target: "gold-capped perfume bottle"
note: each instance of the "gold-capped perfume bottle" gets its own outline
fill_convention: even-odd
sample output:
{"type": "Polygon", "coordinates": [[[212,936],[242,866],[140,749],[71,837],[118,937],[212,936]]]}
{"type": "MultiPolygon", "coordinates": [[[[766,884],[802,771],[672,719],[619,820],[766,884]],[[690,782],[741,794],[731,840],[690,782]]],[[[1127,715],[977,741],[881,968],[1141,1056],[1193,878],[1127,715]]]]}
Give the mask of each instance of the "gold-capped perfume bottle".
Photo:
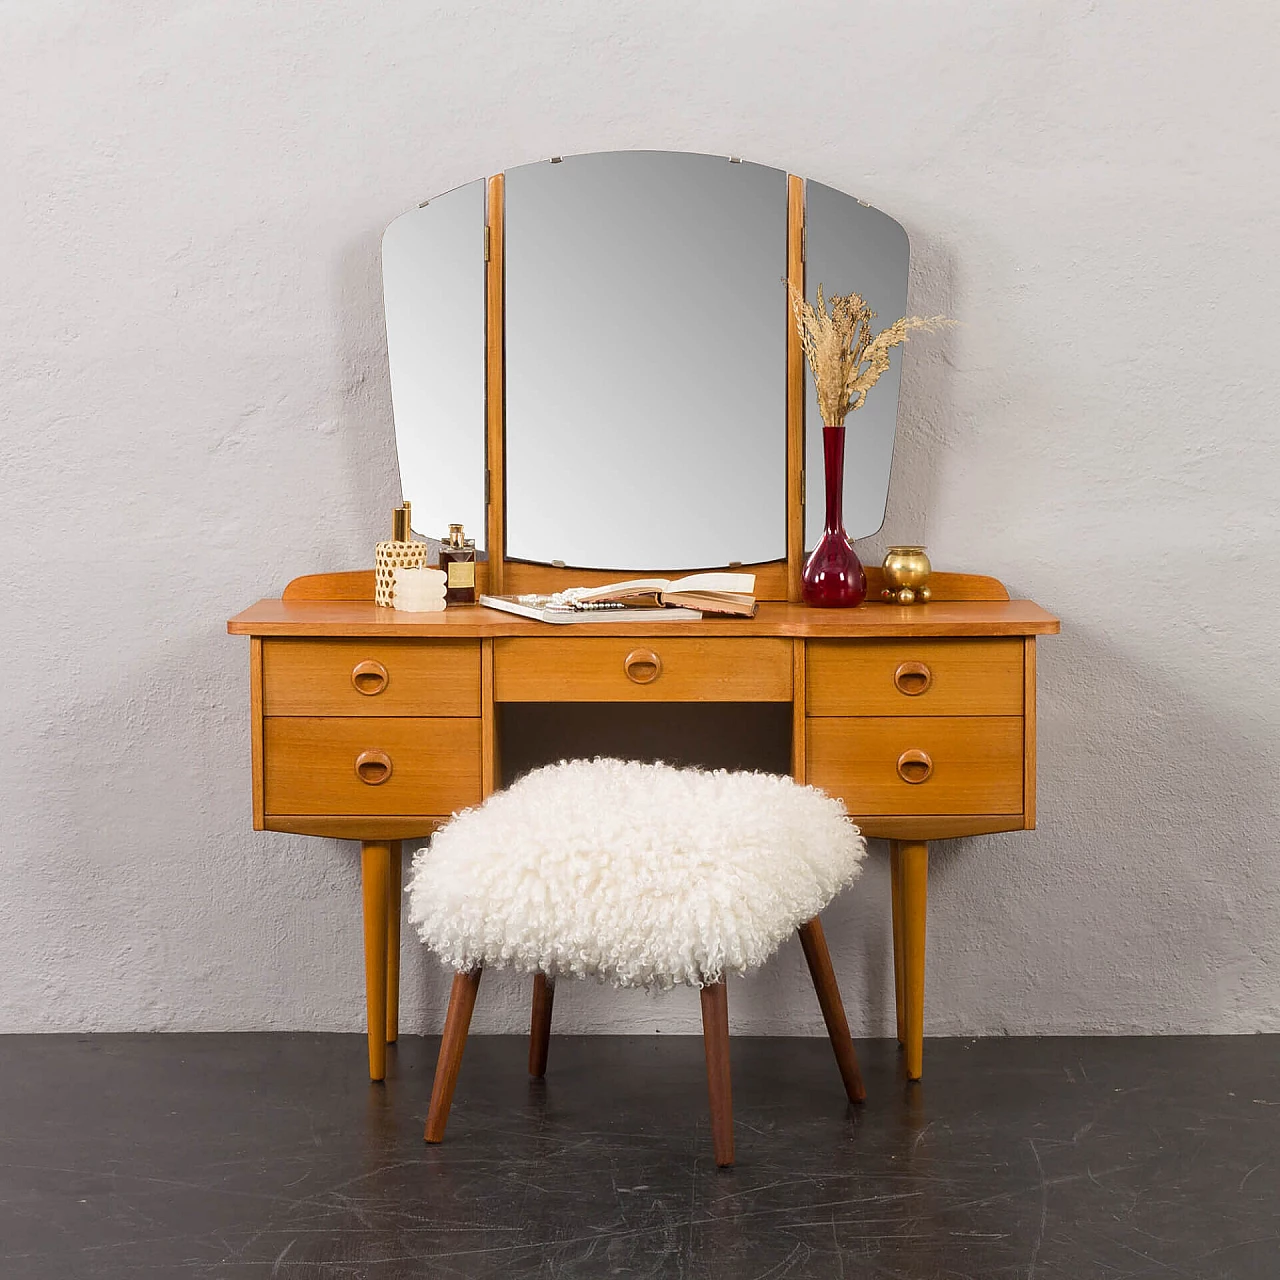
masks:
{"type": "Polygon", "coordinates": [[[477,601],[476,580],[476,549],[474,539],[465,538],[463,524],[450,524],[448,538],[442,542],[439,555],[439,567],[446,572],[446,604],[473,604],[477,601]]]}
{"type": "Polygon", "coordinates": [[[377,543],[375,550],[375,604],[385,607],[394,607],[394,569],[399,568],[421,568],[426,564],[427,543],[412,541],[410,503],[406,501],[393,510],[392,539],[377,543]]]}
{"type": "Polygon", "coordinates": [[[393,510],[393,541],[407,543],[412,541],[411,524],[411,503],[406,499],[401,505],[393,510]]]}

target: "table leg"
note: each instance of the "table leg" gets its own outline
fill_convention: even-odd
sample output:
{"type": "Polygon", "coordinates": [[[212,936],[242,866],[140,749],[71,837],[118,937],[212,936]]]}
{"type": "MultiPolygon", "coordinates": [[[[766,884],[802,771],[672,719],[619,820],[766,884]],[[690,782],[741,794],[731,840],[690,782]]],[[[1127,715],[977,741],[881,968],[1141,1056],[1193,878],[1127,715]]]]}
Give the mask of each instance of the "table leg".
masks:
{"type": "Polygon", "coordinates": [[[900,1048],[905,1042],[904,991],[905,968],[903,951],[901,854],[898,841],[891,839],[889,843],[891,883],[891,909],[896,1019],[896,1033],[900,1048]]]}
{"type": "Polygon", "coordinates": [[[395,1043],[398,1037],[398,1029],[402,888],[403,873],[402,858],[402,841],[392,841],[389,848],[387,928],[386,1043],[395,1043]]]}
{"type": "Polygon", "coordinates": [[[920,1080],[922,1073],[927,897],[928,842],[898,841],[901,866],[902,932],[903,937],[904,977],[905,1068],[908,1080],[920,1080]]]}
{"type": "Polygon", "coordinates": [[[364,841],[362,845],[362,878],[368,1046],[370,1078],[379,1082],[385,1078],[386,1053],[388,926],[389,886],[391,865],[391,843],[364,841]]]}

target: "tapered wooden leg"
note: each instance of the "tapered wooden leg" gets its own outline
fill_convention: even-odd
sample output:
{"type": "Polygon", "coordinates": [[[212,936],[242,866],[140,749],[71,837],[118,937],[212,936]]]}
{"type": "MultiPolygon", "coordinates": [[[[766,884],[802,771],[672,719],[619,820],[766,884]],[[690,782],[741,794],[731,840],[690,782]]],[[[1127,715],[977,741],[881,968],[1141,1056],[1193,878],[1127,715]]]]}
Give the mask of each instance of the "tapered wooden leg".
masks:
{"type": "Polygon", "coordinates": [[[554,997],[554,984],[545,974],[539,973],[534,976],[534,984],[529,1051],[529,1074],[535,1078],[545,1077],[547,1064],[554,997]]]}
{"type": "Polygon", "coordinates": [[[387,958],[386,1043],[394,1043],[398,1037],[398,1021],[400,970],[400,939],[403,867],[402,869],[402,845],[399,840],[390,843],[388,886],[387,958]]]}
{"type": "Polygon", "coordinates": [[[433,1086],[424,1136],[427,1143],[440,1143],[443,1138],[456,1085],[482,971],[477,969],[468,973],[457,973],[454,977],[433,1086]]]}
{"type": "Polygon", "coordinates": [[[849,1102],[862,1102],[866,1096],[843,1004],[820,920],[816,916],[797,930],[849,1102]]]}
{"type": "Polygon", "coordinates": [[[703,987],[701,991],[702,1018],[709,1093],[711,1127],[715,1160],[719,1167],[733,1166],[734,1160],[734,1147],[729,1046],[729,1028],[726,984],[723,979],[714,985],[703,987]]]}
{"type": "Polygon", "coordinates": [[[900,841],[902,918],[902,945],[904,964],[904,1042],[906,1075],[909,1080],[920,1080],[922,1073],[925,973],[927,896],[928,846],[926,842],[900,841]]]}
{"type": "Polygon", "coordinates": [[[898,840],[890,840],[891,903],[893,954],[896,1015],[896,1034],[900,1046],[905,1042],[904,997],[904,963],[902,943],[902,899],[901,858],[898,840]]]}
{"type": "Polygon", "coordinates": [[[388,842],[362,842],[362,884],[369,1070],[371,1079],[379,1082],[385,1078],[386,1053],[388,924],[388,909],[391,847],[388,842]]]}

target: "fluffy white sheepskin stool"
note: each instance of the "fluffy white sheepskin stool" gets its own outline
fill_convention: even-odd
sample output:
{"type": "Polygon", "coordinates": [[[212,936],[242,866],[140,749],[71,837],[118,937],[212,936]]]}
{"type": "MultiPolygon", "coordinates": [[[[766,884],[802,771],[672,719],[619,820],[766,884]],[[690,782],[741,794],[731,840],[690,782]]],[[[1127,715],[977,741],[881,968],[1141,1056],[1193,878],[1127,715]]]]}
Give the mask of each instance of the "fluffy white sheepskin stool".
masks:
{"type": "Polygon", "coordinates": [[[715,1157],[721,1167],[734,1163],[725,975],[747,971],[766,961],[797,928],[849,1100],[866,1097],[818,913],[858,875],[866,844],[839,801],[780,776],[687,769],[603,759],[563,763],[537,770],[442,827],[412,865],[409,917],[427,946],[456,971],[426,1127],[427,1142],[442,1141],[482,970],[507,967],[535,975],[529,1071],[537,1077],[545,1073],[555,978],[592,976],[622,986],[696,985],[701,995],[715,1157]]]}

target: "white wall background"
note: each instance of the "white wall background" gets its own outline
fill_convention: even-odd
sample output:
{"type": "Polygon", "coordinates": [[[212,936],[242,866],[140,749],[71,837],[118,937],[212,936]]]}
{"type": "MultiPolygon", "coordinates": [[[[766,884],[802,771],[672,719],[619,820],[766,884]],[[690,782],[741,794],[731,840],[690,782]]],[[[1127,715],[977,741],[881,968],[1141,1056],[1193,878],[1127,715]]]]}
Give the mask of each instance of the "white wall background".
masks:
{"type": "MultiPolygon", "coordinates": [[[[225,618],[299,573],[366,566],[397,496],[379,282],[379,236],[390,219],[434,192],[536,157],[597,149],[663,147],[739,154],[853,191],[904,222],[915,247],[911,310],[956,315],[964,327],[908,354],[894,483],[882,544],[923,537],[940,567],[993,573],[1063,616],[1064,635],[1041,644],[1040,830],[935,846],[930,932],[929,1027],[939,1033],[1280,1030],[1278,441],[1280,18],[1268,2],[794,3],[781,0],[429,4],[5,0],[0,257],[3,435],[0,458],[4,665],[0,898],[0,1030],[360,1027],[363,1013],[355,846],[250,831],[246,641],[224,635],[225,618]]],[[[890,1016],[885,855],[877,848],[869,874],[830,914],[828,928],[856,1030],[885,1034],[890,1016]]],[[[556,1005],[561,1029],[694,1029],[697,1003],[686,992],[653,999],[575,986],[556,1005]]],[[[795,948],[734,994],[736,1026],[756,1032],[820,1030],[795,948]]],[[[447,984],[415,947],[406,947],[404,1028],[436,1029],[447,984]]],[[[476,1014],[479,1029],[523,1029],[525,993],[494,980],[476,1014]]]]}

